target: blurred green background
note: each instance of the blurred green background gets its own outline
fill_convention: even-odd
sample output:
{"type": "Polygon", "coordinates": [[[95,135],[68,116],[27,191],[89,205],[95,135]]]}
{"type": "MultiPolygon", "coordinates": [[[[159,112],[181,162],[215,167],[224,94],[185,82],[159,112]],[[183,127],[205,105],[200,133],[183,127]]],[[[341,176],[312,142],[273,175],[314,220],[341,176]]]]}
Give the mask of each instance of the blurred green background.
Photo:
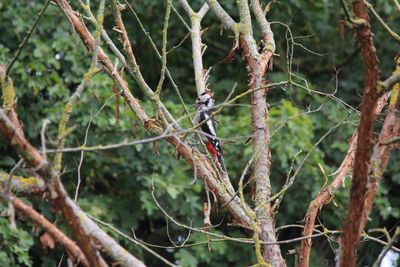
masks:
{"type": "MultiPolygon", "coordinates": [[[[266,78],[272,82],[288,80],[288,67],[292,67],[292,79],[302,86],[287,86],[274,88],[267,95],[270,111],[272,161],[271,180],[274,192],[278,192],[286,180],[292,164],[294,173],[308,152],[314,149],[300,170],[293,185],[286,193],[276,216],[276,227],[291,224],[301,224],[309,203],[317,194],[326,181],[318,164],[330,175],[338,168],[347,150],[348,140],[356,128],[363,83],[362,61],[350,29],[346,27],[342,38],[339,29],[343,14],[338,1],[312,1],[289,0],[274,1],[268,14],[277,45],[273,71],[266,78]],[[346,118],[345,122],[325,138],[316,148],[312,147],[330,128],[346,118]]],[[[93,153],[85,153],[81,174],[83,179],[79,194],[79,204],[87,213],[113,225],[128,235],[134,231],[138,238],[154,245],[172,246],[170,239],[178,245],[186,239],[189,231],[166,221],[165,217],[153,201],[150,189],[154,182],[157,200],[173,217],[183,223],[197,227],[203,227],[202,205],[206,197],[202,180],[197,180],[193,185],[193,171],[185,161],[176,159],[173,148],[161,140],[157,145],[161,155],[155,155],[151,143],[93,153]]],[[[40,147],[40,129],[44,119],[51,119],[47,135],[50,140],[56,139],[58,121],[64,106],[91,64],[91,57],[59,9],[55,5],[50,5],[10,73],[16,89],[18,113],[24,124],[24,131],[32,143],[40,147]]],[[[121,99],[121,120],[116,122],[112,82],[104,73],[95,76],[73,112],[69,126],[74,126],[75,130],[67,138],[66,146],[77,146],[83,143],[86,128],[91,119],[87,145],[109,144],[149,137],[137,123],[134,115],[121,99]]],[[[217,102],[221,104],[234,87],[236,95],[247,90],[245,65],[238,51],[232,64],[218,64],[228,55],[234,40],[231,32],[223,29],[210,10],[201,23],[205,29],[203,40],[207,47],[204,57],[205,68],[212,67],[209,83],[217,102]]],[[[62,266],[66,266],[66,256],[59,247],[54,250],[44,251],[39,240],[42,230],[34,230],[31,222],[18,217],[18,231],[11,230],[6,217],[0,219],[0,266],[55,266],[61,261],[62,266]]],[[[218,118],[218,132],[222,139],[226,165],[235,188],[243,169],[252,154],[251,143],[245,143],[251,134],[249,98],[244,98],[236,104],[225,108],[218,118]]],[[[246,266],[256,263],[252,245],[232,242],[217,242],[212,244],[212,252],[204,244],[187,248],[152,248],[165,257],[184,266],[246,266]]],[[[9,62],[45,1],[1,0],[0,5],[0,64],[9,62]]],[[[187,105],[192,105],[196,96],[192,62],[190,37],[183,41],[188,32],[176,14],[171,12],[168,34],[168,49],[180,44],[168,54],[168,66],[187,105]]],[[[391,231],[398,224],[400,216],[399,203],[400,177],[399,150],[393,153],[377,195],[367,228],[384,227],[391,231]]],[[[128,7],[123,15],[141,71],[153,89],[158,83],[161,64],[128,7]]],[[[164,1],[143,0],[130,2],[158,47],[160,48],[165,6],[164,1]]],[[[383,80],[395,69],[393,59],[400,47],[374,20],[372,25],[383,80]]],[[[346,215],[350,180],[346,179],[345,187],[338,190],[334,201],[323,208],[318,221],[329,229],[339,229],[346,215]]],[[[310,266],[331,266],[334,261],[333,249],[337,248],[336,241],[318,237],[314,242],[310,266]]],[[[64,154],[62,181],[72,196],[75,192],[80,152],[64,154]]],[[[219,225],[213,231],[233,236],[248,236],[245,232],[229,225],[229,216],[222,207],[212,212],[212,222],[219,225]]],[[[390,1],[371,1],[380,15],[398,32],[400,15],[390,1]]],[[[68,233],[61,215],[52,212],[50,206],[39,197],[19,195],[68,233]]],[[[105,229],[132,253],[142,259],[149,266],[162,266],[161,262],[123,237],[106,228],[105,229]]],[[[176,117],[184,117],[184,111],[170,83],[166,80],[161,99],[176,117]]],[[[371,266],[383,247],[379,243],[361,242],[359,257],[363,266],[371,266]]],[[[0,171],[9,172],[18,160],[18,155],[0,138],[0,171]]],[[[144,97],[133,79],[126,74],[131,90],[142,102],[149,114],[153,115],[151,103],[144,97]]],[[[106,4],[105,28],[113,39],[117,40],[110,6],[106,4]]],[[[293,266],[295,257],[287,252],[298,247],[299,242],[280,247],[289,266],[293,266]]],[[[283,240],[300,236],[301,228],[290,228],[279,232],[279,239],[283,240]]],[[[237,9],[233,1],[219,1],[237,20],[237,9]]],[[[207,237],[192,232],[187,243],[205,241],[207,237]]],[[[189,19],[176,1],[172,2],[188,24],[189,19]]],[[[379,116],[376,130],[378,134],[384,116],[379,116]]],[[[202,1],[192,1],[195,9],[200,7],[202,1]]],[[[189,121],[183,118],[182,127],[190,127],[189,121]]],[[[92,1],[92,9],[96,11],[97,1],[92,1]]],[[[27,174],[27,170],[21,169],[18,174],[27,174]]],[[[71,5],[80,9],[75,0],[71,5]]],[[[2,203],[1,210],[5,210],[6,204],[2,203]]]]}

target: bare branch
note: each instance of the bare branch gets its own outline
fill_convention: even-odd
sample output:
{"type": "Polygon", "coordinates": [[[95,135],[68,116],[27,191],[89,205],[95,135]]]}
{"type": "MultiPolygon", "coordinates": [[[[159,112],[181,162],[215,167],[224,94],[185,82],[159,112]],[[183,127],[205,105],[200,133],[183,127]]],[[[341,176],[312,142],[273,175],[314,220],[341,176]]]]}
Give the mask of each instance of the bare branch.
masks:
{"type": "Polygon", "coordinates": [[[381,263],[383,259],[389,250],[391,250],[394,244],[400,235],[400,227],[396,227],[395,232],[392,237],[389,238],[388,243],[385,247],[380,254],[378,258],[372,267],[377,267],[381,266],[381,263]]]}
{"type": "MultiPolygon", "coordinates": [[[[350,139],[349,143],[349,147],[345,157],[337,171],[334,173],[335,177],[330,185],[321,189],[321,190],[316,197],[310,204],[306,213],[304,221],[305,221],[304,225],[303,236],[309,235],[313,232],[315,224],[316,216],[323,206],[330,202],[333,198],[336,191],[339,187],[344,185],[344,181],[347,174],[351,171],[353,164],[355,153],[357,137],[357,132],[355,132],[350,139]]],[[[309,260],[311,249],[312,241],[308,239],[302,241],[299,260],[299,267],[305,267],[309,265],[309,260]]],[[[381,96],[376,107],[375,112],[376,115],[380,113],[386,104],[388,98],[388,94],[384,94],[386,95],[381,96]]]]}
{"type": "Polygon", "coordinates": [[[83,229],[93,238],[99,242],[101,246],[110,257],[117,262],[122,266],[129,267],[133,266],[136,267],[145,267],[144,263],[143,263],[131,254],[114,240],[114,239],[104,232],[98,225],[94,223],[92,219],[75,204],[72,199],[68,198],[67,202],[73,210],[76,216],[80,218],[83,229]]]}
{"type": "MultiPolygon", "coordinates": [[[[65,219],[69,225],[76,238],[79,245],[88,260],[90,266],[108,266],[94,247],[88,234],[89,232],[85,230],[85,226],[82,219],[83,215],[76,212],[76,207],[72,200],[68,197],[67,193],[60,181],[58,175],[51,167],[47,161],[43,157],[25,138],[22,131],[16,114],[14,109],[15,105],[13,102],[11,110],[5,111],[0,108],[0,132],[8,143],[13,145],[20,153],[25,162],[32,172],[36,173],[46,181],[47,187],[50,192],[51,200],[57,208],[61,210],[65,219]],[[11,119],[6,114],[11,114],[11,119]]],[[[127,259],[131,259],[132,262],[141,262],[121,248],[115,241],[110,238],[112,240],[107,243],[114,242],[114,246],[107,248],[123,254],[127,259]]],[[[3,84],[6,79],[3,75],[0,77],[2,81],[2,92],[4,92],[3,84]]],[[[10,87],[5,90],[14,90],[10,87]]],[[[131,264],[125,266],[136,266],[131,264]]]]}
{"type": "Polygon", "coordinates": [[[11,183],[11,190],[14,191],[18,192],[31,194],[32,193],[42,192],[46,189],[45,183],[42,179],[34,176],[26,177],[13,175],[12,177],[8,174],[0,172],[0,183],[2,187],[6,186],[10,178],[12,178],[10,181],[11,183]]]}
{"type": "Polygon", "coordinates": [[[232,19],[230,15],[224,10],[217,0],[207,0],[207,2],[210,7],[221,22],[223,26],[230,30],[235,31],[236,22],[232,19]]]}
{"type": "Polygon", "coordinates": [[[191,20],[191,34],[192,46],[193,62],[195,75],[195,79],[197,92],[198,95],[206,91],[206,81],[205,72],[203,67],[202,56],[202,46],[203,46],[201,38],[201,25],[200,25],[202,17],[199,13],[195,13],[190,16],[191,20]]]}
{"type": "MultiPolygon", "coordinates": [[[[394,147],[394,144],[382,146],[380,144],[387,140],[392,138],[400,133],[400,84],[399,82],[393,90],[390,97],[388,110],[378,141],[374,146],[372,154],[368,176],[368,187],[365,193],[364,210],[361,219],[361,227],[365,227],[370,212],[372,208],[374,198],[379,184],[382,179],[391,151],[394,147]]],[[[400,71],[400,65],[399,63],[397,71],[400,71]]],[[[398,60],[400,64],[400,58],[398,60]]]]}
{"type": "Polygon", "coordinates": [[[88,260],[91,266],[107,266],[99,257],[92,246],[90,239],[82,229],[78,218],[73,213],[70,207],[66,203],[66,192],[59,181],[57,174],[53,171],[47,161],[46,162],[39,153],[20,133],[20,132],[13,123],[7,116],[4,111],[0,108],[0,131],[8,142],[13,144],[20,153],[28,166],[32,168],[34,172],[38,173],[46,182],[51,193],[52,201],[59,207],[74,233],[80,246],[88,260]]]}
{"type": "MultiPolygon", "coordinates": [[[[370,236],[370,235],[364,232],[362,236],[364,239],[373,241],[382,245],[387,246],[388,246],[388,243],[378,238],[370,236]]],[[[391,248],[394,251],[400,253],[400,248],[396,247],[392,245],[391,248]]]]}
{"type": "MultiPolygon", "coordinates": [[[[139,24],[139,25],[141,29],[148,39],[153,49],[157,55],[157,56],[162,62],[162,57],[152,38],[149,33],[145,28],[138,15],[130,4],[127,0],[125,0],[125,2],[133,14],[139,24]]],[[[190,118],[189,112],[186,106],[182,96],[180,93],[179,89],[172,76],[167,66],[166,69],[167,76],[170,81],[172,86],[180,101],[183,108],[184,108],[185,112],[189,119],[190,123],[192,123],[192,121],[190,118]]],[[[173,9],[178,15],[180,18],[180,14],[173,8],[173,9]]],[[[190,30],[189,26],[184,22],[187,28],[190,30]]]]}
{"type": "Polygon", "coordinates": [[[186,0],[179,0],[180,3],[184,9],[191,20],[191,30],[192,50],[194,70],[196,86],[197,91],[197,95],[199,95],[206,91],[206,77],[203,65],[202,56],[204,51],[201,50],[203,46],[201,36],[201,21],[204,16],[210,7],[205,3],[201,8],[199,12],[194,12],[189,5],[186,0]]]}
{"type": "MultiPolygon", "coordinates": [[[[369,23],[365,23],[356,29],[357,39],[361,46],[361,50],[364,64],[364,95],[362,100],[361,115],[358,130],[357,145],[354,162],[354,169],[351,186],[347,220],[343,228],[343,232],[340,239],[340,258],[339,263],[341,267],[350,266],[354,266],[356,261],[358,245],[358,242],[364,226],[362,218],[365,211],[364,205],[366,198],[365,192],[368,190],[368,180],[369,166],[371,163],[371,153],[373,145],[373,129],[376,116],[375,111],[379,95],[378,94],[377,86],[379,79],[378,61],[375,48],[373,42],[373,35],[369,23]]],[[[366,5],[363,0],[353,1],[353,9],[355,16],[369,22],[369,19],[366,5]]]]}
{"type": "Polygon", "coordinates": [[[11,69],[14,64],[17,60],[22,50],[28,41],[32,34],[36,28],[38,24],[38,23],[46,10],[51,1],[52,0],[46,0],[42,8],[39,12],[31,26],[23,40],[19,46],[14,56],[8,65],[5,72],[6,76],[8,76],[11,69]]]}
{"type": "Polygon", "coordinates": [[[392,0],[397,9],[400,11],[400,2],[399,4],[398,0],[392,0]]]}
{"type": "Polygon", "coordinates": [[[237,0],[237,5],[239,10],[240,22],[242,25],[242,26],[246,27],[246,33],[244,33],[244,30],[242,30],[242,33],[245,34],[251,35],[253,38],[253,32],[251,18],[249,7],[248,0],[237,0]]]}
{"type": "Polygon", "coordinates": [[[380,82],[378,84],[378,91],[381,93],[385,92],[390,91],[395,84],[400,82],[400,73],[396,71],[392,74],[392,75],[385,80],[386,81],[380,82]]]}
{"type": "Polygon", "coordinates": [[[162,65],[160,77],[155,94],[157,95],[158,99],[160,99],[160,95],[162,87],[165,77],[166,68],[167,64],[167,40],[168,26],[172,3],[171,0],[168,0],[167,3],[166,13],[165,14],[164,25],[162,33],[162,65]]]}
{"type": "MultiPolygon", "coordinates": [[[[22,149],[27,164],[31,167],[42,177],[48,181],[48,187],[51,192],[52,199],[59,207],[63,212],[64,216],[74,233],[91,266],[98,266],[93,259],[89,259],[87,250],[92,246],[92,243],[87,235],[88,234],[100,242],[109,255],[124,266],[145,266],[132,255],[128,253],[114,240],[106,234],[86,216],[74,202],[68,197],[66,192],[59,181],[55,173],[43,159],[36,149],[33,148],[29,142],[19,134],[19,132],[9,119],[5,115],[3,110],[0,110],[0,131],[10,143],[12,138],[18,150],[22,149]]],[[[106,265],[102,262],[100,266],[106,265]]]]}
{"type": "MultiPolygon", "coordinates": [[[[121,5],[118,4],[116,0],[113,0],[112,3],[114,19],[117,26],[119,30],[118,31],[121,37],[120,39],[122,43],[124,51],[128,59],[126,62],[126,66],[130,74],[134,78],[145,95],[151,100],[161,109],[162,113],[167,121],[172,124],[174,128],[180,129],[178,124],[160,100],[155,93],[150,87],[145,80],[140,70],[140,67],[137,62],[135,56],[133,52],[132,46],[127,33],[121,14],[121,5]]],[[[86,38],[91,38],[90,34],[84,25],[82,25],[86,32],[84,37],[81,33],[81,38],[85,39],[86,38]]],[[[118,85],[119,81],[117,84],[119,88],[122,85],[118,85]]]]}
{"type": "MultiPolygon", "coordinates": [[[[82,150],[80,154],[80,160],[77,169],[77,182],[75,191],[74,202],[77,202],[79,192],[81,181],[81,170],[83,163],[84,155],[84,151],[82,150]]],[[[87,141],[88,137],[89,130],[92,122],[92,116],[91,116],[87,127],[85,133],[85,135],[84,139],[83,146],[86,146],[87,141]]]]}
{"type": "Polygon", "coordinates": [[[209,9],[209,5],[206,3],[203,4],[203,5],[198,12],[197,12],[200,17],[203,18],[208,11],[209,9]]]}
{"type": "Polygon", "coordinates": [[[376,19],[383,27],[389,34],[390,35],[398,42],[400,42],[400,38],[399,34],[398,34],[391,29],[379,15],[375,10],[372,4],[371,5],[368,1],[364,0],[367,6],[370,11],[374,16],[376,19]]]}
{"type": "MultiPolygon", "coordinates": [[[[66,133],[67,125],[69,121],[71,114],[75,105],[79,100],[85,88],[88,86],[91,79],[99,70],[97,67],[97,62],[100,44],[101,33],[103,29],[104,12],[105,0],[101,0],[99,4],[99,8],[97,18],[95,21],[96,31],[95,35],[92,61],[89,70],[84,74],[83,79],[65,106],[60,119],[58,127],[58,132],[57,139],[58,142],[57,149],[63,149],[66,137],[66,133]]],[[[58,173],[60,172],[62,163],[62,153],[56,153],[54,160],[54,170],[58,173]]]]}
{"type": "Polygon", "coordinates": [[[260,27],[262,32],[264,45],[264,49],[270,50],[273,54],[275,51],[275,44],[274,35],[271,29],[270,24],[265,17],[261,7],[260,2],[259,0],[251,0],[252,9],[255,16],[258,24],[260,27]]]}
{"type": "Polygon", "coordinates": [[[152,250],[142,242],[136,241],[138,240],[133,239],[126,234],[119,230],[115,227],[114,226],[99,219],[89,215],[89,219],[90,218],[96,222],[107,227],[119,235],[127,239],[136,245],[140,246],[141,247],[149,253],[151,254],[169,266],[177,266],[175,265],[164,258],[153,250],[152,250]]]}
{"type": "MultiPolygon", "coordinates": [[[[176,136],[172,136],[165,139],[174,146],[180,155],[194,168],[196,168],[198,175],[206,181],[210,190],[216,194],[222,203],[228,202],[231,198],[231,194],[227,191],[226,187],[222,185],[220,181],[216,179],[217,175],[208,161],[205,156],[199,153],[191,147],[183,142],[176,136]]],[[[152,133],[152,134],[159,135],[163,133],[164,129],[151,120],[149,118],[139,103],[137,99],[133,97],[126,82],[118,73],[113,72],[113,65],[108,57],[101,48],[99,50],[99,60],[106,72],[114,81],[120,90],[128,105],[138,118],[142,126],[152,133]]],[[[93,38],[83,23],[65,0],[56,0],[57,3],[67,17],[73,28],[82,40],[89,50],[93,50],[94,44],[93,38]]],[[[231,213],[233,220],[245,225],[249,223],[249,219],[244,212],[240,204],[240,200],[237,198],[233,201],[231,201],[227,208],[231,213]]]]}
{"type": "MultiPolygon", "coordinates": [[[[271,196],[270,171],[270,154],[269,145],[270,135],[268,121],[268,109],[265,97],[266,89],[262,90],[255,90],[251,96],[252,113],[253,149],[253,153],[257,153],[254,160],[254,169],[253,173],[256,189],[256,194],[255,198],[257,223],[260,222],[260,240],[264,242],[276,242],[276,239],[273,220],[273,212],[269,203],[265,204],[267,199],[271,196]]],[[[237,0],[240,18],[240,24],[237,25],[216,0],[206,0],[213,11],[225,27],[233,31],[236,38],[240,39],[240,44],[243,50],[243,54],[247,63],[247,68],[249,75],[249,85],[250,89],[265,88],[265,75],[273,53],[270,49],[265,49],[261,56],[258,52],[258,48],[254,39],[248,2],[247,0],[237,0]]],[[[263,258],[275,266],[286,266],[281,254],[279,246],[263,246],[263,258]]],[[[272,40],[274,36],[265,36],[264,40],[272,40]]],[[[247,205],[243,202],[242,205],[247,205]]],[[[252,229],[257,232],[257,229],[252,229]]]]}
{"type": "Polygon", "coordinates": [[[65,248],[69,256],[73,259],[76,264],[81,264],[84,266],[90,266],[85,256],[82,252],[80,248],[61,231],[53,224],[49,221],[42,215],[19,199],[15,197],[11,197],[11,201],[17,212],[30,219],[37,224],[44,228],[45,231],[65,248]]]}
{"type": "Polygon", "coordinates": [[[180,5],[182,6],[185,11],[189,16],[189,18],[192,14],[193,13],[194,13],[193,9],[192,9],[186,0],[179,0],[180,5]]]}

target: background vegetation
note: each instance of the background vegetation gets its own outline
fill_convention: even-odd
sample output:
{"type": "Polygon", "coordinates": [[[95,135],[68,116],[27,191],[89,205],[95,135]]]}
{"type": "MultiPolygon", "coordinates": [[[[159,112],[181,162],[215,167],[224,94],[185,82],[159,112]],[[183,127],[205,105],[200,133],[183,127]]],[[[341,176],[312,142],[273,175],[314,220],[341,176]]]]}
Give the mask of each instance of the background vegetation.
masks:
{"type": "MultiPolygon", "coordinates": [[[[285,194],[276,217],[276,227],[301,222],[309,204],[340,164],[347,150],[348,141],[358,122],[362,87],[362,61],[350,30],[342,27],[343,14],[338,1],[289,1],[273,1],[269,15],[277,46],[273,70],[266,79],[276,82],[287,79],[290,55],[293,54],[292,69],[298,83],[313,90],[291,85],[274,88],[267,96],[270,107],[272,136],[271,145],[273,158],[271,176],[273,191],[277,193],[284,184],[289,170],[301,167],[293,185],[285,194]],[[344,122],[317,145],[313,146],[330,128],[344,122]],[[313,151],[302,167],[300,163],[307,153],[313,151]],[[327,174],[325,179],[321,169],[327,174]]],[[[152,198],[151,187],[155,185],[155,196],[162,207],[178,221],[197,227],[203,227],[203,202],[206,198],[202,180],[193,181],[193,171],[188,164],[177,159],[174,150],[164,142],[158,142],[159,156],[155,153],[152,144],[140,144],[112,150],[85,153],[81,174],[82,180],[78,201],[83,210],[132,237],[133,230],[138,238],[152,244],[169,246],[182,244],[189,232],[172,223],[166,224],[166,219],[152,198]]],[[[47,136],[49,140],[56,140],[57,125],[66,102],[79,84],[91,63],[91,57],[57,6],[50,5],[10,73],[16,89],[18,112],[28,138],[36,147],[40,147],[40,130],[44,119],[50,119],[47,136]]],[[[67,139],[66,148],[82,144],[89,121],[88,145],[108,144],[148,137],[138,126],[135,117],[120,99],[121,118],[118,122],[115,115],[115,97],[111,89],[113,82],[103,73],[98,73],[92,80],[74,111],[69,124],[75,128],[67,139]]],[[[215,17],[207,14],[202,23],[205,30],[202,41],[208,46],[203,58],[205,66],[212,66],[209,83],[217,102],[221,103],[233,89],[238,94],[247,90],[247,76],[241,54],[237,53],[231,64],[220,63],[228,54],[233,44],[231,33],[223,30],[215,17]]],[[[6,217],[0,219],[0,266],[54,266],[61,262],[66,265],[63,249],[57,247],[52,250],[42,248],[40,237],[44,232],[22,217],[17,220],[17,230],[12,230],[6,217]]],[[[251,136],[249,99],[243,98],[237,104],[226,107],[218,117],[218,130],[222,140],[226,163],[232,182],[236,186],[242,171],[252,153],[250,143],[245,142],[251,136]]],[[[252,245],[225,241],[212,243],[212,252],[206,244],[184,248],[153,248],[159,253],[171,261],[187,266],[247,266],[255,261],[252,245]]],[[[0,64],[9,62],[42,6],[42,1],[2,0],[0,4],[0,64]]],[[[168,45],[168,65],[187,106],[193,105],[196,95],[193,73],[190,38],[179,17],[172,12],[169,24],[168,45]]],[[[377,195],[367,228],[386,227],[390,232],[397,226],[400,218],[400,158],[398,150],[393,153],[377,195]]],[[[150,44],[130,9],[126,8],[123,14],[139,64],[146,79],[154,88],[157,84],[161,65],[150,44]]],[[[164,1],[143,0],[130,2],[158,47],[161,47],[161,35],[165,5],[164,1]]],[[[339,229],[346,217],[350,180],[346,178],[346,183],[337,193],[333,202],[323,208],[319,216],[319,223],[330,229],[339,229]]],[[[375,40],[383,78],[389,76],[394,68],[393,58],[400,48],[381,27],[374,22],[375,40]]],[[[318,238],[313,248],[310,266],[328,266],[333,260],[332,249],[338,248],[335,239],[318,238]]],[[[75,192],[80,153],[65,153],[63,161],[63,173],[61,178],[71,195],[75,192]]],[[[222,207],[212,213],[212,223],[218,225],[215,231],[235,236],[245,236],[246,232],[228,225],[228,216],[222,207]]],[[[160,262],[127,239],[106,227],[107,231],[131,252],[145,261],[148,266],[160,266],[160,262]]],[[[23,199],[29,202],[44,215],[68,233],[65,223],[40,196],[29,199],[20,194],[23,199]]],[[[391,1],[372,1],[378,12],[387,22],[399,30],[400,13],[395,11],[391,1]]],[[[0,171],[9,172],[18,160],[17,154],[0,138],[0,171]]],[[[161,95],[171,112],[179,118],[184,112],[171,85],[167,80],[161,95]]],[[[382,249],[381,244],[369,242],[361,244],[360,256],[363,266],[370,266],[382,249]]],[[[106,7],[104,28],[115,38],[118,34],[112,30],[114,23],[110,9],[106,7]]],[[[287,253],[298,247],[300,243],[290,243],[281,247],[289,266],[294,263],[294,256],[287,253]]],[[[289,228],[279,231],[280,241],[301,235],[301,229],[289,228]]],[[[191,232],[189,244],[207,240],[206,236],[191,232]]],[[[135,95],[141,97],[141,93],[134,81],[126,76],[135,95]]],[[[222,1],[225,8],[235,14],[236,6],[229,1],[222,1]]],[[[143,104],[151,115],[151,103],[143,98],[143,104]]],[[[188,19],[178,4],[173,4],[186,20],[188,19]]],[[[27,169],[18,170],[19,175],[29,174],[27,169]]],[[[189,127],[189,120],[182,120],[182,126],[189,127]]],[[[8,203],[2,202],[1,210],[6,210],[8,203]]],[[[201,1],[196,1],[193,6],[200,7],[201,1]]],[[[252,190],[250,186],[245,189],[248,194],[252,190]]]]}

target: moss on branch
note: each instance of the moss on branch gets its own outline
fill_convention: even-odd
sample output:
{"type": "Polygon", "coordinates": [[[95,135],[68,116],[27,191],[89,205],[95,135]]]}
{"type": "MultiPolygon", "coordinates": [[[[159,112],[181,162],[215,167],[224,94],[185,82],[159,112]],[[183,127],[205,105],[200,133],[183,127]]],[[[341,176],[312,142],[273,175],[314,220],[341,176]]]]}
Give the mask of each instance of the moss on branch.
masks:
{"type": "MultiPolygon", "coordinates": [[[[32,176],[26,177],[13,175],[11,178],[11,188],[13,191],[27,193],[31,193],[43,191],[45,188],[45,184],[43,180],[34,176],[32,176]]],[[[9,178],[10,180],[10,175],[6,173],[2,172],[0,172],[0,184],[4,186],[6,183],[7,185],[9,178]]]]}
{"type": "Polygon", "coordinates": [[[1,89],[2,93],[3,103],[2,107],[5,109],[11,109],[14,103],[14,98],[15,96],[13,84],[12,80],[7,78],[6,74],[6,70],[4,65],[0,65],[0,81],[1,89]]]}

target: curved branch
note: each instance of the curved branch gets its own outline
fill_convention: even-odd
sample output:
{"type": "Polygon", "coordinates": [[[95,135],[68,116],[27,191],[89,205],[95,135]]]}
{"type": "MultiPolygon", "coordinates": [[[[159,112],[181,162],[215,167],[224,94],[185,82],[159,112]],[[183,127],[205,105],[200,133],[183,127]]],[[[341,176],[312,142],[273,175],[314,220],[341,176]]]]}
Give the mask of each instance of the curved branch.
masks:
{"type": "Polygon", "coordinates": [[[90,266],[85,256],[82,252],[80,248],[61,231],[53,224],[49,221],[42,215],[19,199],[15,197],[11,197],[11,201],[13,205],[17,212],[22,214],[24,216],[30,218],[34,222],[39,225],[58,242],[65,248],[69,256],[73,259],[75,263],[80,264],[84,266],[90,266]]]}
{"type": "Polygon", "coordinates": [[[219,20],[220,20],[224,27],[233,31],[235,31],[235,27],[236,23],[232,18],[222,7],[218,2],[217,0],[207,0],[207,2],[210,7],[219,20]]]}
{"type": "Polygon", "coordinates": [[[60,182],[56,173],[51,168],[49,164],[29,142],[25,138],[20,131],[9,118],[4,111],[5,110],[0,109],[0,131],[3,135],[9,144],[13,144],[22,156],[28,166],[45,180],[51,193],[51,199],[62,212],[71,229],[74,233],[79,245],[87,258],[91,266],[106,266],[106,265],[92,245],[88,236],[82,228],[79,222],[79,218],[75,216],[70,207],[66,203],[66,192],[60,182]]]}
{"type": "MultiPolygon", "coordinates": [[[[159,106],[163,114],[168,122],[171,123],[174,128],[180,129],[179,124],[175,121],[173,117],[164,105],[157,96],[157,94],[153,91],[145,80],[141,72],[135,56],[133,52],[132,46],[127,33],[121,14],[121,6],[116,2],[118,1],[113,1],[112,4],[114,20],[119,30],[118,31],[120,35],[122,44],[123,46],[123,50],[128,59],[125,61],[129,74],[135,79],[143,93],[158,106],[159,106]]],[[[93,38],[83,24],[74,22],[72,26],[82,28],[81,32],[85,32],[86,37],[82,37],[82,33],[80,35],[83,40],[88,40],[93,38]]],[[[72,15],[69,10],[62,7],[64,12],[68,18],[73,17],[77,17],[72,15]],[[66,13],[68,10],[68,14],[66,13]]],[[[106,63],[102,66],[111,64],[111,69],[113,69],[111,62],[106,63]]],[[[89,46],[87,45],[90,50],[94,50],[91,44],[89,46]]],[[[64,1],[58,1],[61,3],[66,7],[64,1]]],[[[123,81],[118,81],[117,86],[120,87],[119,83],[123,81]]],[[[102,54],[103,57],[107,57],[103,52],[102,54]]],[[[113,71],[108,74],[114,75],[113,71]]],[[[107,58],[108,62],[110,60],[107,58]]]]}
{"type": "Polygon", "coordinates": [[[194,13],[193,9],[192,9],[186,0],[179,0],[180,5],[182,6],[186,13],[190,16],[193,14],[191,13],[194,13]]]}
{"type": "MultiPolygon", "coordinates": [[[[209,189],[217,195],[221,203],[225,203],[230,201],[232,197],[231,193],[227,191],[226,186],[219,181],[215,172],[205,156],[184,142],[176,135],[165,138],[189,164],[196,170],[198,175],[207,182],[209,189]]],[[[126,81],[122,78],[118,72],[113,72],[113,66],[109,58],[102,49],[99,49],[98,56],[101,64],[106,72],[119,88],[129,107],[134,113],[144,128],[151,133],[155,135],[160,135],[165,133],[165,129],[158,125],[155,121],[150,119],[136,98],[132,94],[129,89],[126,81]]],[[[78,13],[73,10],[66,0],[55,0],[68,19],[76,33],[78,34],[87,48],[92,52],[94,45],[94,41],[92,36],[77,15],[78,13]]],[[[250,220],[244,211],[240,203],[240,199],[237,197],[227,205],[228,210],[231,214],[233,220],[243,225],[248,225],[250,220]]]]}
{"type": "MultiPolygon", "coordinates": [[[[339,189],[339,187],[344,185],[344,181],[346,176],[352,169],[355,153],[357,137],[357,132],[355,132],[350,139],[349,146],[348,150],[345,157],[337,171],[335,173],[335,177],[330,185],[322,189],[315,198],[310,204],[306,213],[304,220],[304,229],[302,235],[307,236],[313,233],[315,226],[315,221],[318,213],[324,205],[328,204],[334,197],[335,192],[339,189]]],[[[305,267],[309,266],[309,261],[312,243],[311,239],[307,239],[302,241],[301,246],[299,257],[299,267],[305,267]]],[[[378,102],[377,107],[375,110],[376,115],[380,114],[388,99],[389,94],[384,94],[386,95],[381,96],[378,102]]]]}
{"type": "Polygon", "coordinates": [[[52,0],[46,0],[46,1],[42,8],[39,12],[33,23],[31,27],[28,31],[26,35],[21,43],[18,47],[17,51],[14,56],[10,62],[7,66],[5,73],[8,75],[12,67],[17,60],[22,50],[28,41],[32,34],[35,30],[38,24],[38,23],[46,10],[51,1],[52,0]]]}
{"type": "Polygon", "coordinates": [[[265,16],[261,7],[260,2],[259,0],[251,0],[252,9],[257,21],[258,25],[260,26],[263,38],[264,44],[264,49],[270,50],[273,54],[275,51],[276,47],[274,37],[274,35],[271,29],[270,24],[265,17],[265,16]]]}
{"type": "Polygon", "coordinates": [[[400,38],[399,34],[398,34],[391,29],[379,15],[375,10],[372,4],[371,4],[365,0],[364,0],[367,6],[370,11],[374,16],[376,19],[383,27],[389,34],[390,35],[398,42],[400,42],[400,38]]]}
{"type": "MultiPolygon", "coordinates": [[[[96,261],[88,257],[89,253],[87,251],[92,248],[92,243],[90,236],[95,238],[103,245],[103,249],[112,257],[119,261],[124,266],[145,266],[141,262],[123,248],[113,239],[106,234],[86,216],[74,202],[70,199],[55,173],[35,148],[23,137],[19,133],[13,124],[0,108],[0,131],[10,144],[12,139],[16,147],[24,157],[26,163],[43,178],[47,181],[49,190],[50,190],[52,199],[62,212],[66,220],[72,229],[77,239],[79,244],[86,256],[91,266],[106,266],[105,262],[96,263],[96,261]]],[[[95,255],[98,257],[96,251],[95,255]]]]}

